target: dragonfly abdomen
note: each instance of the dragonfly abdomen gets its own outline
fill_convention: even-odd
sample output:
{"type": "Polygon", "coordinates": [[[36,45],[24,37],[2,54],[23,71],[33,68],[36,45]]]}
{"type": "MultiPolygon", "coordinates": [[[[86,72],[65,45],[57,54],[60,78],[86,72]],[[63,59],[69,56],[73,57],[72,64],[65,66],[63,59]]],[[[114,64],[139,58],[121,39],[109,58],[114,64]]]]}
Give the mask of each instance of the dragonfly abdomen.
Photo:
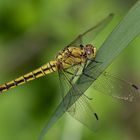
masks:
{"type": "Polygon", "coordinates": [[[33,80],[46,75],[53,72],[57,71],[56,62],[57,61],[50,61],[50,62],[42,66],[37,69],[22,76],[18,78],[16,78],[16,79],[4,84],[0,86],[0,92],[3,92],[15,87],[25,83],[29,81],[33,80]]]}

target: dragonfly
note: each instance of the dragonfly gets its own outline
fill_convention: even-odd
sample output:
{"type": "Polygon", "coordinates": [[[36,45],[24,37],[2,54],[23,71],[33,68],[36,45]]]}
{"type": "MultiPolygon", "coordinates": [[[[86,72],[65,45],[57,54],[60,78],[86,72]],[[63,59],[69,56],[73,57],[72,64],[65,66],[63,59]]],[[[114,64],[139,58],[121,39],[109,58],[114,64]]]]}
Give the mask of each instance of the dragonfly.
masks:
{"type": "Polygon", "coordinates": [[[56,55],[55,59],[49,62],[35,70],[4,84],[0,85],[0,93],[3,93],[11,89],[28,82],[51,73],[58,72],[62,94],[62,101],[58,109],[53,117],[52,121],[45,126],[40,136],[39,140],[41,140],[45,134],[51,126],[64,112],[68,112],[72,117],[79,121],[90,129],[93,130],[97,130],[98,125],[99,121],[99,118],[97,114],[94,110],[90,103],[92,99],[85,94],[85,90],[83,88],[86,84],[87,88],[93,81],[93,87],[100,92],[104,93],[118,99],[126,101],[132,101],[138,98],[140,94],[140,90],[137,85],[120,78],[109,73],[110,72],[103,71],[100,67],[102,64],[102,62],[96,60],[96,56],[98,52],[97,48],[92,44],[88,43],[84,45],[84,39],[89,38],[94,39],[98,35],[100,31],[106,27],[108,23],[112,20],[114,14],[111,14],[102,20],[97,24],[78,36],[68,45],[56,55]],[[80,80],[80,86],[77,84],[80,80]]]}

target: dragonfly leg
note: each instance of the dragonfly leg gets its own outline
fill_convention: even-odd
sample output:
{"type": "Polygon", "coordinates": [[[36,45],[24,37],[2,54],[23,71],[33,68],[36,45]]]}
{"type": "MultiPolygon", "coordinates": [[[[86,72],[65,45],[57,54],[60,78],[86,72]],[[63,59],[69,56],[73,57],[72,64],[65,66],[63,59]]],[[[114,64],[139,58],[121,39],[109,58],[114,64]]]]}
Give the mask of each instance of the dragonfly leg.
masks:
{"type": "Polygon", "coordinates": [[[94,62],[99,63],[104,63],[99,61],[94,60],[94,62]]]}
{"type": "Polygon", "coordinates": [[[89,61],[97,63],[101,63],[102,65],[103,62],[98,61],[94,59],[88,59],[89,61]]]}
{"type": "Polygon", "coordinates": [[[92,79],[96,80],[96,78],[87,74],[84,72],[83,74],[89,78],[92,79]]]}
{"type": "MultiPolygon", "coordinates": [[[[73,85],[73,81],[77,73],[78,69],[77,69],[74,75],[73,73],[72,73],[68,71],[64,70],[63,71],[64,76],[65,74],[66,81],[67,81],[69,86],[70,86],[74,89],[77,88],[73,85]],[[66,74],[67,73],[71,75],[73,76],[69,79],[69,78],[66,74]]],[[[71,98],[80,98],[78,97],[82,95],[79,91],[79,95],[78,93],[77,95],[70,92],[69,96],[69,100],[66,104],[66,108],[67,110],[73,105],[71,104],[73,101],[72,102],[73,99],[71,98]]],[[[76,104],[75,103],[73,104],[75,106],[74,109],[76,108],[76,104]]],[[[71,112],[76,112],[74,110],[71,112]]],[[[65,103],[64,104],[65,106],[65,103]]]]}
{"type": "MultiPolygon", "coordinates": [[[[84,65],[83,70],[84,71],[86,67],[87,67],[89,63],[87,62],[89,61],[97,63],[102,63],[104,62],[97,61],[94,59],[87,59],[84,65]]],[[[96,66],[95,64],[92,68],[96,66]]]]}
{"type": "Polygon", "coordinates": [[[80,76],[82,74],[75,74],[71,72],[65,70],[64,72],[65,72],[71,75],[76,76],[80,76]]]}
{"type": "Polygon", "coordinates": [[[92,100],[93,98],[86,96],[88,95],[83,94],[87,99],[92,100]]]}
{"type": "MultiPolygon", "coordinates": [[[[83,67],[82,73],[86,76],[88,77],[89,75],[85,73],[85,70],[88,65],[88,61],[91,61],[91,59],[87,59],[83,67]]],[[[94,61],[93,59],[92,61],[94,61]]],[[[95,66],[94,65],[94,67],[95,67],[95,66]]]]}

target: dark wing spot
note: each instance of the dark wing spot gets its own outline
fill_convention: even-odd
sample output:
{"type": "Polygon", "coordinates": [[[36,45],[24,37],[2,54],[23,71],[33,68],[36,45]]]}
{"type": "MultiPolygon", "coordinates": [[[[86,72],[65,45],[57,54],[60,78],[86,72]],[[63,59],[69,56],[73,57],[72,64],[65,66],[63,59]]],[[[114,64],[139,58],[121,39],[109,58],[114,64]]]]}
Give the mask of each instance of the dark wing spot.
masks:
{"type": "Polygon", "coordinates": [[[98,116],[95,112],[94,114],[97,120],[99,120],[98,116]]]}
{"type": "Polygon", "coordinates": [[[132,87],[136,89],[137,91],[138,89],[138,87],[136,85],[132,84],[132,87]]]}

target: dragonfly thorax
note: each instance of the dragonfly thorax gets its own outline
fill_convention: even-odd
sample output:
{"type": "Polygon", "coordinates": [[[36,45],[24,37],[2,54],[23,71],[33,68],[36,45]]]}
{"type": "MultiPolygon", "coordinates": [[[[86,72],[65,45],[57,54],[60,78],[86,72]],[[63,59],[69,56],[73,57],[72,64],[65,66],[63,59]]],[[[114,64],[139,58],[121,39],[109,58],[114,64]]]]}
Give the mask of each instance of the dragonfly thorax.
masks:
{"type": "Polygon", "coordinates": [[[57,65],[58,69],[66,69],[74,65],[80,64],[86,61],[85,60],[83,49],[79,47],[70,46],[66,48],[62,51],[60,52],[59,53],[56,57],[57,65]]]}
{"type": "Polygon", "coordinates": [[[87,59],[94,59],[96,55],[96,49],[93,45],[89,44],[87,44],[87,45],[79,47],[70,46],[64,49],[63,51],[59,52],[59,53],[56,58],[57,62],[57,65],[58,69],[66,69],[72,66],[77,65],[83,63],[85,63],[87,59]]]}

